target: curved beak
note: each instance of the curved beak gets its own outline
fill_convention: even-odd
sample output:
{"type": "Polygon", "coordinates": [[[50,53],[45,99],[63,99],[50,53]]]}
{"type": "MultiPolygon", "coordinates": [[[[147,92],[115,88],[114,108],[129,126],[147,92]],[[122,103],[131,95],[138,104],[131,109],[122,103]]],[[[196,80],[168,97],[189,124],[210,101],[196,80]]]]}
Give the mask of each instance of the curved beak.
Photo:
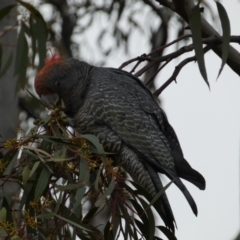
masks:
{"type": "Polygon", "coordinates": [[[60,99],[59,100],[59,95],[57,94],[48,94],[46,95],[41,95],[40,97],[43,102],[46,106],[46,107],[50,109],[55,109],[53,108],[57,107],[58,103],[60,99]]]}

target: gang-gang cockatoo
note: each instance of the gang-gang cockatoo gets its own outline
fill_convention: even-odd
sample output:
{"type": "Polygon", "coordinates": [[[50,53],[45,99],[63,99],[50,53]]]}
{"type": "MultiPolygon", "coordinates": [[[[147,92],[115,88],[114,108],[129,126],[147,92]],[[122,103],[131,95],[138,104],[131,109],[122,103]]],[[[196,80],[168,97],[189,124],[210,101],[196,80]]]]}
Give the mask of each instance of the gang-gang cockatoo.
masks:
{"type": "MultiPolygon", "coordinates": [[[[48,108],[53,109],[60,105],[70,120],[69,122],[72,127],[82,134],[93,134],[97,136],[107,151],[109,151],[119,154],[121,161],[121,166],[129,173],[133,180],[144,188],[153,196],[163,188],[158,172],[164,174],[173,181],[182,192],[186,198],[194,214],[197,215],[197,207],[194,200],[180,178],[182,178],[197,186],[201,190],[205,189],[205,181],[202,175],[192,168],[184,158],[178,139],[164,112],[159,106],[156,100],[149,90],[140,80],[129,73],[118,69],[92,66],[84,62],[71,58],[67,59],[55,58],[48,62],[38,73],[35,79],[35,90],[48,108]]],[[[163,219],[166,226],[174,232],[175,224],[175,220],[166,194],[164,192],[158,200],[164,214],[163,219]]]]}

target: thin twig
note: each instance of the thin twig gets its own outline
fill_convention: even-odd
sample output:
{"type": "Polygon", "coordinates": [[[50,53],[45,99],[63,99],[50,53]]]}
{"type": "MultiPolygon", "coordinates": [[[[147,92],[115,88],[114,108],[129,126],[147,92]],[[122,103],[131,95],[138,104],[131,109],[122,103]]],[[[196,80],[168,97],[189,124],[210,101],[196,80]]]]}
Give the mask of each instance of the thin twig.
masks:
{"type": "MultiPolygon", "coordinates": [[[[176,66],[174,71],[170,78],[158,89],[154,92],[154,95],[157,97],[161,94],[164,89],[174,81],[176,81],[176,79],[179,73],[184,66],[190,62],[195,61],[196,61],[196,56],[192,56],[194,57],[191,57],[184,59],[181,63],[176,66]]],[[[203,50],[203,52],[204,54],[210,50],[211,48],[211,46],[206,46],[203,50]]]]}
{"type": "Polygon", "coordinates": [[[184,35],[175,40],[171,42],[156,49],[148,54],[146,55],[149,56],[150,56],[154,54],[159,51],[162,51],[163,49],[168,47],[184,39],[185,38],[192,37],[192,35],[190,34],[186,35],[184,35]]]}
{"type": "Polygon", "coordinates": [[[146,84],[147,87],[149,83],[150,84],[154,79],[157,74],[169,63],[172,59],[170,59],[164,63],[150,78],[146,84]]]}

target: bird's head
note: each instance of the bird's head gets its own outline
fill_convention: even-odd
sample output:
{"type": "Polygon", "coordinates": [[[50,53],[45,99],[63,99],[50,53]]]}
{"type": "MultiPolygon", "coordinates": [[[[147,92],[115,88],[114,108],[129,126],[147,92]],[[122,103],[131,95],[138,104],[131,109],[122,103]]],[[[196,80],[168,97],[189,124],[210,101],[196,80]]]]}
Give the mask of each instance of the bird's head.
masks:
{"type": "Polygon", "coordinates": [[[34,86],[37,93],[46,106],[50,109],[54,109],[56,107],[60,107],[64,110],[67,115],[72,116],[76,113],[79,107],[82,103],[88,82],[88,74],[91,67],[87,63],[81,62],[73,58],[65,59],[61,57],[54,56],[47,60],[45,65],[37,74],[35,80],[34,86]]]}

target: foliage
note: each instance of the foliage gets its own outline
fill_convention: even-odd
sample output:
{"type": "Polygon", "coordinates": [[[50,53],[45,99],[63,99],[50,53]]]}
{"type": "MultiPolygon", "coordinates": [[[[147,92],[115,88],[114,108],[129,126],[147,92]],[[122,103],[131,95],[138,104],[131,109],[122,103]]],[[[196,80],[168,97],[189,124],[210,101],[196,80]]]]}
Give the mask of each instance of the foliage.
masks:
{"type": "MultiPolygon", "coordinates": [[[[148,85],[153,81],[158,73],[172,60],[194,49],[196,56],[184,59],[177,67],[178,71],[174,71],[171,77],[156,92],[157,97],[173,80],[175,80],[181,69],[184,66],[188,63],[195,60],[198,62],[199,70],[208,86],[209,86],[204,58],[204,54],[215,46],[216,46],[222,43],[222,62],[218,76],[219,76],[227,60],[228,56],[230,37],[230,23],[226,11],[221,3],[217,2],[216,3],[223,32],[223,37],[214,37],[202,38],[201,23],[202,25],[201,16],[202,9],[198,3],[191,11],[191,15],[189,17],[189,24],[192,34],[183,35],[173,42],[174,44],[187,39],[192,38],[193,43],[169,54],[161,56],[163,50],[170,46],[172,44],[166,44],[148,54],[145,54],[132,60],[127,62],[128,64],[123,64],[120,68],[124,67],[130,63],[137,61],[131,72],[137,72],[134,74],[138,77],[147,72],[156,65],[159,66],[149,79],[147,79],[148,85]],[[139,69],[140,63],[147,62],[145,66],[139,69]],[[207,43],[207,47],[203,48],[203,44],[207,43]]],[[[43,66],[46,56],[47,30],[47,26],[40,12],[30,4],[19,0],[18,3],[28,11],[27,13],[23,11],[20,22],[14,24],[19,26],[19,30],[15,65],[15,73],[18,77],[18,88],[24,88],[27,82],[26,73],[29,64],[34,68],[39,69],[43,66]],[[38,61],[36,61],[36,56],[38,57],[38,61]]],[[[3,76],[12,60],[12,53],[10,56],[6,58],[2,62],[3,67],[0,76],[3,76]]],[[[1,19],[8,14],[15,5],[10,5],[0,11],[0,19],[1,19]]],[[[119,27],[116,26],[122,14],[123,8],[127,7],[123,4],[121,8],[119,8],[118,17],[114,25],[116,31],[120,31],[119,27]]],[[[114,3],[108,9],[110,16],[114,13],[113,9],[114,3]]],[[[100,42],[107,31],[102,30],[99,37],[100,42]]],[[[95,11],[103,11],[104,7],[98,8],[95,6],[95,11]]],[[[127,19],[133,24],[134,22],[132,18],[127,19]]],[[[119,39],[117,34],[116,41],[121,41],[122,38],[119,39]]],[[[88,13],[86,4],[86,11],[84,16],[88,13]]],[[[136,22],[134,26],[140,28],[136,22]]],[[[123,32],[119,35],[126,36],[123,32]]],[[[83,33],[86,29],[86,28],[82,29],[83,33]]],[[[11,31],[10,27],[7,31],[11,31]]],[[[236,41],[235,37],[232,41],[236,41]]],[[[94,15],[92,15],[91,22],[94,15]]],[[[127,39],[123,37],[126,41],[127,39]]]]}
{"type": "MultiPolygon", "coordinates": [[[[96,137],[92,135],[84,135],[76,136],[65,127],[67,116],[57,108],[49,116],[42,120],[35,120],[35,125],[28,134],[17,139],[11,139],[2,143],[1,149],[7,152],[0,163],[1,187],[6,190],[1,193],[2,201],[0,215],[1,221],[0,225],[1,229],[0,236],[9,239],[14,236],[23,239],[33,239],[37,236],[43,239],[76,239],[77,235],[81,239],[116,239],[122,235],[126,239],[154,239],[155,226],[154,211],[150,206],[154,203],[148,193],[135,184],[130,185],[125,182],[126,176],[117,163],[115,154],[106,153],[96,137]],[[92,219],[105,208],[110,208],[110,213],[106,222],[99,223],[105,225],[103,234],[91,224],[92,219]],[[20,189],[20,195],[16,192],[12,192],[4,186],[8,183],[16,183],[20,189]],[[16,198],[19,205],[18,213],[14,213],[10,204],[12,198],[16,198]],[[143,194],[147,199],[142,198],[143,194]]],[[[171,239],[176,239],[164,226],[157,227],[171,239]]],[[[160,211],[158,206],[154,207],[160,211]]]]}

